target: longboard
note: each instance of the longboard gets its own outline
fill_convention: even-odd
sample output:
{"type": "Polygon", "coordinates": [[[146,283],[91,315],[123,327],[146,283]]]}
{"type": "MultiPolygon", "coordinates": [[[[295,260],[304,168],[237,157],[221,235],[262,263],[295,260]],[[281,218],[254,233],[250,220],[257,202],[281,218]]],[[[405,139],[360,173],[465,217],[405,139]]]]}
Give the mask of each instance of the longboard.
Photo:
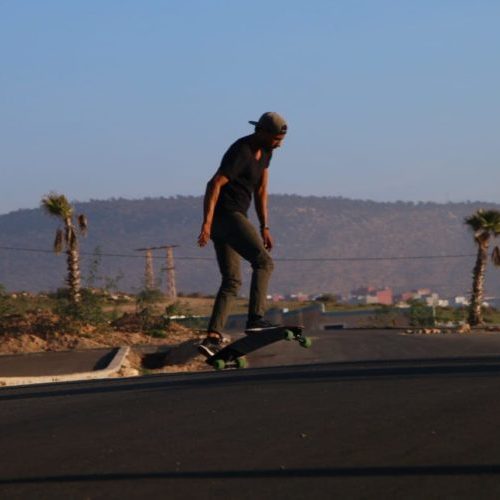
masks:
{"type": "Polygon", "coordinates": [[[235,341],[225,347],[212,356],[207,359],[207,363],[216,369],[221,370],[229,368],[244,368],[248,365],[245,356],[246,355],[261,348],[281,340],[294,341],[298,342],[300,346],[307,348],[312,345],[311,339],[303,335],[303,327],[299,326],[284,326],[272,330],[252,333],[246,332],[246,336],[235,341]]]}

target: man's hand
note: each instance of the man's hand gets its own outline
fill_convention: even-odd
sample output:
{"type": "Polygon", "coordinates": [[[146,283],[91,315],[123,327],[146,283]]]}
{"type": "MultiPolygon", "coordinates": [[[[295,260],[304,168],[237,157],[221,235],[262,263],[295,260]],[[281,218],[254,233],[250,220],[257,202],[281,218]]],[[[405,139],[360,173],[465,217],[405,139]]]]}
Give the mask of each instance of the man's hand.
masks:
{"type": "Polygon", "coordinates": [[[202,247],[206,246],[210,239],[211,229],[210,225],[205,223],[202,226],[200,234],[198,238],[198,244],[201,248],[202,247]]]}
{"type": "Polygon", "coordinates": [[[266,250],[271,251],[273,247],[273,240],[271,236],[270,231],[268,228],[262,228],[261,231],[261,235],[263,240],[264,246],[266,250]]]}

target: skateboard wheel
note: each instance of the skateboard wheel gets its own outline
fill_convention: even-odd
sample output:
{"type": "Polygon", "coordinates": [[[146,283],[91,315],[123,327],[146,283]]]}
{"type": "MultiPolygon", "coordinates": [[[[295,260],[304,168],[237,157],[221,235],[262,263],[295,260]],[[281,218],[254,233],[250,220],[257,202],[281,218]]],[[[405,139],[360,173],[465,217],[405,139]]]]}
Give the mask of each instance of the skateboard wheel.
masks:
{"type": "Polygon", "coordinates": [[[285,330],[284,335],[284,339],[288,341],[290,341],[294,339],[295,337],[294,333],[290,330],[285,330]]]}
{"type": "Polygon", "coordinates": [[[299,342],[302,347],[307,348],[311,347],[312,343],[312,341],[311,339],[307,337],[303,337],[299,342]]]}
{"type": "Polygon", "coordinates": [[[246,359],[242,357],[243,358],[237,358],[236,361],[236,367],[239,369],[246,368],[248,365],[248,363],[246,359]]]}
{"type": "Polygon", "coordinates": [[[213,365],[216,370],[222,370],[224,369],[226,365],[223,359],[218,359],[213,362],[213,365]]]}

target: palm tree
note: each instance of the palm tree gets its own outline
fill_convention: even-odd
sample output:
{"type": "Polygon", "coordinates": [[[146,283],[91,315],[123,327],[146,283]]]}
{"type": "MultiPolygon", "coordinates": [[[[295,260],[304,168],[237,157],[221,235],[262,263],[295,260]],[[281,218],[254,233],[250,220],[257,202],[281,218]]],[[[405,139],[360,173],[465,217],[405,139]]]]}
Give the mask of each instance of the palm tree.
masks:
{"type": "MultiPolygon", "coordinates": [[[[65,249],[67,256],[67,265],[68,271],[67,282],[69,286],[70,296],[71,302],[75,304],[79,303],[81,299],[81,295],[80,258],[77,233],[73,219],[74,209],[65,196],[53,192],[41,198],[41,206],[47,213],[60,219],[65,227],[57,229],[54,244],[54,252],[59,253],[65,249]]],[[[87,231],[87,218],[82,214],[77,217],[77,226],[80,234],[85,235],[87,231]]]]}
{"type": "MultiPolygon", "coordinates": [[[[485,273],[487,264],[489,246],[491,237],[497,237],[500,233],[500,212],[495,210],[487,210],[479,209],[473,215],[466,217],[464,221],[474,232],[474,239],[477,245],[478,249],[475,265],[473,271],[473,283],[468,321],[471,326],[478,325],[483,322],[481,308],[483,300],[484,290],[485,273]]],[[[495,263],[495,257],[498,257],[498,250],[494,250],[492,257],[495,263]]]]}

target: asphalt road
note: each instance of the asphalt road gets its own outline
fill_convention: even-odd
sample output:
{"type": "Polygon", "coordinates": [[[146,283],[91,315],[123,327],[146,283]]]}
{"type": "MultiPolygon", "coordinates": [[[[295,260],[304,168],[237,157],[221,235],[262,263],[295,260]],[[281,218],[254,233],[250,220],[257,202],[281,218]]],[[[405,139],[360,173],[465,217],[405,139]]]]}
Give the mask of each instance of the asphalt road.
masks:
{"type": "MultiPolygon", "coordinates": [[[[500,337],[488,336],[478,340],[470,339],[467,350],[458,337],[450,343],[454,359],[440,360],[446,350],[429,337],[425,353],[416,360],[349,362],[345,359],[302,366],[259,368],[231,372],[152,376],[143,378],[0,389],[0,447],[1,451],[0,498],[220,498],[423,498],[500,498],[500,432],[498,426],[500,411],[500,357],[491,347],[500,343],[500,337]]],[[[329,342],[341,342],[317,333],[316,350],[302,351],[310,356],[330,357],[329,342]]],[[[407,352],[406,338],[390,332],[392,354],[407,352]]],[[[359,333],[358,344],[364,345],[367,353],[374,338],[359,333]]],[[[344,339],[345,356],[354,337],[344,339]]],[[[268,361],[277,359],[269,352],[268,361]]]]}
{"type": "Polygon", "coordinates": [[[448,334],[433,335],[409,334],[396,330],[366,330],[308,331],[304,332],[313,339],[313,346],[309,349],[298,348],[296,342],[280,342],[259,350],[249,357],[250,365],[254,367],[281,366],[285,364],[293,364],[385,360],[451,358],[462,357],[500,355],[500,333],[448,334]]]}
{"type": "Polygon", "coordinates": [[[113,358],[117,350],[107,348],[105,349],[89,349],[77,351],[41,352],[25,354],[5,355],[0,355],[0,377],[21,377],[57,375],[84,372],[88,372],[105,368],[113,358]]]}

